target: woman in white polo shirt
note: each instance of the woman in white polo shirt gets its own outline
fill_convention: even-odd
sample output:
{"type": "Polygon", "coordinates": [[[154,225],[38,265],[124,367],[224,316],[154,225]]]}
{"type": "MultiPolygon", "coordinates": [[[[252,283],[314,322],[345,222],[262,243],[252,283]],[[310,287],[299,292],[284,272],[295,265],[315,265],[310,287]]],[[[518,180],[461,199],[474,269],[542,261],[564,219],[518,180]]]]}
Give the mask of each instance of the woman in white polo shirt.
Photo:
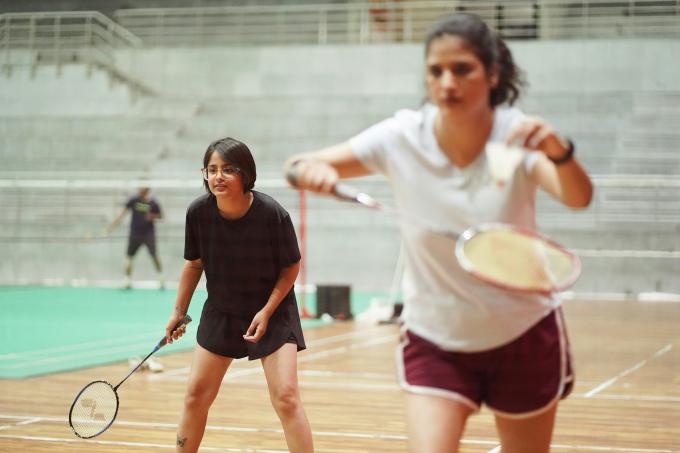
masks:
{"type": "MultiPolygon", "coordinates": [[[[536,230],[535,197],[540,188],[571,208],[587,208],[593,193],[590,179],[575,157],[573,143],[558,134],[545,120],[527,116],[512,106],[520,94],[519,71],[505,42],[474,14],[454,14],[441,18],[431,29],[425,41],[426,78],[429,100],[418,110],[403,110],[343,143],[318,151],[296,155],[286,163],[286,171],[296,173],[296,186],[321,193],[331,193],[338,179],[380,173],[390,180],[397,209],[430,225],[455,232],[485,222],[500,222],[536,230]],[[506,183],[499,185],[490,175],[485,145],[491,142],[517,143],[528,151],[506,183]]],[[[403,334],[397,356],[402,386],[407,390],[407,410],[411,449],[419,453],[457,451],[468,416],[485,404],[494,412],[503,452],[547,452],[550,444],[558,401],[569,393],[573,380],[567,340],[558,295],[547,296],[519,294],[493,288],[473,279],[460,268],[452,252],[454,244],[450,238],[432,233],[412,222],[401,224],[405,255],[403,334]]]]}

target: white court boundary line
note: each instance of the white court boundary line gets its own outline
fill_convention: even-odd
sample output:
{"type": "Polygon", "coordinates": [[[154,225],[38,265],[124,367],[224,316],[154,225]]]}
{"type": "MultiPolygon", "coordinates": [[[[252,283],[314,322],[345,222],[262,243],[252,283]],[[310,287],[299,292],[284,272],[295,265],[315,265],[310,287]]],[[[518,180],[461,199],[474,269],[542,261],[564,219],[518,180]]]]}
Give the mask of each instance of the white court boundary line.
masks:
{"type": "MultiPolygon", "coordinates": [[[[367,331],[356,331],[343,334],[329,336],[313,340],[307,342],[308,352],[311,347],[335,343],[341,341],[358,337],[362,338],[367,336],[367,331]]],[[[186,380],[190,367],[183,367],[163,372],[156,375],[149,376],[148,379],[155,381],[172,380],[186,380]]],[[[224,378],[223,382],[236,379],[240,377],[260,373],[262,373],[262,367],[258,364],[228,371],[224,378]]],[[[310,352],[298,358],[298,363],[316,360],[316,359],[349,351],[348,347],[341,347],[313,353],[310,352]]],[[[391,335],[379,337],[360,344],[361,346],[350,345],[351,350],[362,349],[372,346],[375,344],[383,344],[397,339],[399,334],[391,334],[391,335]]],[[[248,362],[246,358],[234,360],[234,363],[244,362],[248,362]]]]}
{"type": "Polygon", "coordinates": [[[672,349],[672,344],[669,343],[645,359],[600,384],[588,392],[585,393],[584,397],[589,398],[597,394],[608,387],[612,385],[621,378],[643,367],[649,362],[659,357],[672,349]]]}
{"type": "MultiPolygon", "coordinates": [[[[0,438],[19,440],[23,440],[62,443],[82,443],[103,445],[116,446],[123,446],[147,448],[161,448],[174,450],[176,446],[172,444],[162,444],[135,442],[114,441],[96,440],[74,439],[50,437],[36,436],[16,436],[0,434],[0,438]]],[[[230,452],[268,453],[289,453],[285,450],[253,449],[207,447],[201,445],[201,451],[230,452]]]]}
{"type": "MultiPolygon", "coordinates": [[[[671,350],[672,344],[668,344],[653,354],[647,359],[626,370],[615,377],[604,382],[588,392],[582,393],[573,393],[570,397],[604,400],[653,401],[668,403],[680,402],[680,397],[669,396],[629,395],[614,394],[604,395],[597,394],[615,382],[622,377],[638,369],[649,361],[671,350]]],[[[298,362],[309,362],[319,359],[359,349],[364,349],[377,344],[384,344],[399,336],[395,334],[374,338],[362,343],[356,343],[341,347],[321,351],[301,357],[298,362]]],[[[185,367],[149,376],[146,378],[155,381],[187,381],[189,368],[185,367]]],[[[330,344],[350,338],[359,337],[365,337],[366,333],[362,331],[356,331],[322,338],[308,342],[308,347],[323,344],[330,344]]],[[[226,374],[223,382],[235,381],[243,377],[262,373],[262,368],[258,365],[231,371],[226,374]]],[[[356,390],[365,390],[376,391],[381,390],[392,391],[399,386],[391,383],[377,384],[359,384],[343,384],[356,390]]],[[[302,379],[299,384],[301,388],[325,388],[334,386],[335,384],[313,383],[302,379]]],[[[333,376],[335,372],[327,371],[310,371],[309,375],[324,376],[333,376]]],[[[248,382],[255,385],[264,385],[264,381],[252,381],[248,382]]],[[[352,376],[352,373],[342,373],[338,375],[352,376]]],[[[305,370],[300,370],[299,375],[305,375],[305,370]]]]}
{"type": "MultiPolygon", "coordinates": [[[[348,346],[344,346],[308,354],[302,357],[298,358],[298,363],[309,362],[357,350],[369,348],[378,345],[389,343],[395,341],[398,337],[398,333],[376,338],[360,343],[355,343],[348,346]]],[[[225,375],[222,382],[226,382],[233,381],[245,376],[264,373],[260,365],[256,365],[245,368],[228,371],[225,375]]],[[[172,370],[170,375],[163,373],[149,377],[150,380],[171,381],[177,381],[182,382],[188,380],[188,366],[183,368],[172,370]]]]}
{"type": "Polygon", "coordinates": [[[38,355],[50,355],[59,352],[70,352],[80,350],[86,350],[94,347],[107,346],[107,345],[120,343],[127,344],[126,341],[132,341],[148,339],[156,334],[147,333],[129,336],[119,337],[109,339],[92,341],[83,343],[76,343],[69,345],[31,350],[22,352],[12,352],[4,354],[0,354],[0,361],[7,360],[13,360],[22,359],[25,357],[32,357],[38,355]]]}
{"type": "MultiPolygon", "coordinates": [[[[24,368],[37,365],[38,364],[48,364],[68,362],[82,358],[87,358],[107,356],[114,354],[126,352],[130,351],[130,346],[124,344],[113,348],[109,348],[105,351],[99,350],[84,354],[82,353],[73,354],[55,357],[46,357],[28,362],[0,365],[0,370],[8,370],[24,368]]],[[[125,359],[112,359],[112,363],[120,362],[125,359]]]]}
{"type": "MultiPolygon", "coordinates": [[[[0,354],[0,361],[19,361],[15,363],[0,364],[0,370],[8,370],[24,368],[47,363],[51,364],[69,362],[82,357],[92,358],[103,357],[108,357],[112,351],[117,352],[124,352],[135,348],[142,341],[157,339],[161,334],[147,333],[111,339],[99,340],[56,347],[38,349],[24,352],[0,354]],[[54,355],[55,352],[75,352],[74,354],[54,355]],[[101,346],[114,345],[115,349],[102,349],[101,346]],[[83,354],[77,352],[90,350],[83,354]]],[[[308,342],[310,346],[323,344],[357,336],[365,336],[365,332],[352,332],[350,333],[324,338],[319,341],[308,342]]]]}
{"type": "MultiPolygon", "coordinates": [[[[0,438],[49,442],[90,443],[151,448],[162,448],[175,449],[174,445],[116,441],[89,440],[35,436],[27,436],[4,434],[0,434],[0,438]]],[[[600,446],[575,444],[551,444],[551,449],[582,450],[613,452],[660,453],[680,453],[680,450],[600,446]]],[[[340,437],[362,439],[370,439],[392,441],[407,441],[407,435],[393,435],[381,433],[341,432],[325,431],[313,431],[313,436],[320,437],[340,437]]],[[[207,424],[206,431],[225,431],[257,433],[262,432],[283,434],[282,429],[213,426],[207,424]]],[[[154,429],[176,429],[178,424],[117,421],[117,425],[131,426],[154,429]]],[[[25,420],[37,420],[52,423],[67,423],[66,418],[52,417],[22,416],[14,416],[0,413],[0,419],[25,420]]],[[[284,453],[284,450],[272,450],[205,447],[201,446],[201,450],[211,451],[267,453],[284,453]]],[[[470,439],[462,439],[461,444],[496,446],[489,451],[489,453],[497,451],[498,440],[470,439]]],[[[316,450],[320,453],[324,450],[316,450]]]]}
{"type": "MultiPolygon", "coordinates": [[[[585,398],[608,399],[637,399],[624,395],[596,395],[601,391],[613,384],[619,379],[641,368],[647,363],[671,350],[673,344],[668,344],[654,353],[649,357],[606,381],[587,393],[572,396],[581,396],[585,398]]],[[[393,340],[398,335],[389,335],[376,338],[363,342],[319,352],[313,355],[304,357],[310,361],[353,350],[362,349],[393,340]]],[[[669,453],[680,453],[680,450],[633,448],[625,448],[602,446],[555,444],[550,446],[555,449],[582,449],[609,452],[669,453]]],[[[406,436],[388,435],[381,433],[343,433],[327,431],[313,432],[314,436],[326,436],[364,438],[391,440],[406,440],[406,436]]],[[[0,434],[0,438],[31,440],[50,442],[91,442],[91,441],[35,436],[15,436],[8,434],[0,434]]],[[[44,421],[51,422],[65,422],[65,419],[31,416],[11,416],[0,414],[0,418],[21,419],[22,421],[14,425],[32,424],[44,421]]],[[[101,444],[142,447],[149,448],[164,448],[173,449],[173,445],[154,444],[133,442],[94,441],[101,444]]],[[[253,432],[271,432],[282,433],[282,429],[267,429],[206,426],[206,430],[253,432]]],[[[358,336],[365,337],[365,332],[351,332],[351,333],[323,338],[318,340],[318,344],[327,344],[358,336]]],[[[207,451],[248,452],[277,453],[283,450],[261,450],[203,447],[207,451]]],[[[116,424],[126,424],[130,426],[176,428],[176,424],[160,424],[120,421],[116,424]]],[[[464,439],[461,443],[468,443],[486,445],[497,445],[497,441],[471,440],[464,439]]],[[[647,400],[666,401],[680,401],[680,398],[668,397],[639,397],[647,400]]],[[[262,370],[252,367],[241,371],[262,370]]],[[[13,426],[4,425],[0,429],[9,429],[13,426]]],[[[498,451],[498,446],[488,452],[493,453],[498,451]]],[[[332,372],[323,372],[322,375],[328,375],[332,372]]]]}
{"type": "MultiPolygon", "coordinates": [[[[609,447],[602,447],[587,445],[553,444],[549,445],[551,450],[560,449],[575,450],[573,449],[580,450],[614,452],[623,452],[646,453],[677,453],[677,450],[664,450],[640,448],[631,448],[609,447]]],[[[501,453],[501,445],[500,444],[486,453],[501,453]]]]}

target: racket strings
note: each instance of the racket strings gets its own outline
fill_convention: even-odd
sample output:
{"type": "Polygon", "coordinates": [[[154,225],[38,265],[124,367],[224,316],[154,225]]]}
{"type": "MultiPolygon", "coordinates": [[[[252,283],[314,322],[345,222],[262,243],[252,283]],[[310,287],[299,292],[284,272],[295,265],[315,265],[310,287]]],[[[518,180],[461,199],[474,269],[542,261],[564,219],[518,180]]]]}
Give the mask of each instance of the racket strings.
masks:
{"type": "Polygon", "coordinates": [[[113,388],[108,383],[101,381],[97,381],[92,383],[83,390],[73,404],[70,415],[70,422],[71,426],[77,435],[84,438],[93,437],[103,431],[112,423],[116,416],[118,407],[118,398],[113,388]]]}
{"type": "Polygon", "coordinates": [[[535,237],[519,234],[511,230],[490,230],[476,235],[466,242],[464,248],[464,254],[470,266],[471,270],[503,286],[516,287],[532,290],[548,291],[560,287],[574,275],[574,262],[571,254],[535,237]]]}

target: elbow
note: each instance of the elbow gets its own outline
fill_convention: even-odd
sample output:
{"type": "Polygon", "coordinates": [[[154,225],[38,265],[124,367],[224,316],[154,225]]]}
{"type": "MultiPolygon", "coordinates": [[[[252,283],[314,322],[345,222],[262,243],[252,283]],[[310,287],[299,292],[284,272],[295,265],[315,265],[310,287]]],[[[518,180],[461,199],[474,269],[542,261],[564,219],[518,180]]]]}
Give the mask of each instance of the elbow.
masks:
{"type": "Polygon", "coordinates": [[[588,208],[592,202],[594,190],[591,184],[587,189],[578,194],[579,195],[575,197],[571,197],[569,200],[565,200],[565,204],[569,207],[576,210],[582,210],[588,208]]]}
{"type": "Polygon", "coordinates": [[[301,268],[301,261],[297,261],[299,262],[293,264],[289,266],[284,267],[281,271],[279,278],[280,279],[286,280],[291,282],[291,285],[293,285],[297,279],[299,272],[301,268]]]}
{"type": "Polygon", "coordinates": [[[299,274],[299,272],[301,268],[301,261],[298,261],[298,262],[290,266],[290,272],[292,275],[295,280],[299,274]]]}

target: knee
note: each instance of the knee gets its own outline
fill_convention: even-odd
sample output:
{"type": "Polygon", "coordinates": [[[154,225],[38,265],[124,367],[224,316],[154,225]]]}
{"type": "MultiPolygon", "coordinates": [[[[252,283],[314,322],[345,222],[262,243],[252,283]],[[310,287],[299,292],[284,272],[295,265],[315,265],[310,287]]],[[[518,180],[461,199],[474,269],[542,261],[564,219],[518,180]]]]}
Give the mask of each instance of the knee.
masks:
{"type": "Polygon", "coordinates": [[[185,396],[184,405],[187,410],[207,410],[216,396],[204,386],[196,385],[189,385],[185,396]]]}
{"type": "Polygon", "coordinates": [[[298,411],[301,404],[297,387],[293,386],[285,386],[272,392],[271,393],[271,400],[275,410],[280,417],[284,417],[293,415],[298,411]]]}

